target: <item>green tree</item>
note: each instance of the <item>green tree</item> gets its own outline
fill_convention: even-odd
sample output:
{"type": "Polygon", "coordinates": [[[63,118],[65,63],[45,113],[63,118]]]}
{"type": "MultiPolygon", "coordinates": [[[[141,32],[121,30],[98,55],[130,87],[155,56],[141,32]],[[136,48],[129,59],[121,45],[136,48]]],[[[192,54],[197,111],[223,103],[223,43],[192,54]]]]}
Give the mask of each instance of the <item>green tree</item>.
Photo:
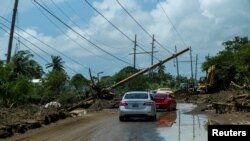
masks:
{"type": "Polygon", "coordinates": [[[13,64],[8,64],[4,66],[1,66],[0,69],[0,104],[3,104],[4,106],[11,107],[14,105],[22,104],[26,103],[28,98],[31,93],[31,84],[30,80],[27,76],[21,75],[17,75],[19,76],[12,80],[9,79],[12,77],[13,64]]]}
{"type": "Polygon", "coordinates": [[[164,65],[160,65],[158,68],[158,76],[160,80],[160,84],[161,82],[166,80],[165,67],[164,65]]]}
{"type": "Polygon", "coordinates": [[[62,71],[52,71],[48,73],[45,79],[45,86],[51,95],[54,96],[58,95],[62,93],[66,84],[68,81],[68,77],[66,73],[62,71]]]}
{"type": "Polygon", "coordinates": [[[63,59],[59,56],[52,56],[54,55],[51,56],[52,62],[47,64],[46,63],[46,68],[52,68],[52,71],[60,71],[58,72],[63,71],[64,71],[64,66],[63,66],[65,62],[61,60],[63,59]]]}
{"type": "Polygon", "coordinates": [[[8,107],[19,104],[23,104],[26,102],[28,102],[29,98],[32,93],[32,84],[30,80],[33,78],[41,78],[44,72],[43,72],[42,68],[36,61],[32,59],[33,55],[28,51],[24,51],[18,51],[12,58],[11,62],[7,64],[0,63],[0,103],[1,103],[8,107]]]}
{"type": "Polygon", "coordinates": [[[71,83],[78,91],[83,89],[84,86],[88,85],[88,80],[81,74],[76,74],[72,77],[71,82],[71,83]]]}
{"type": "Polygon", "coordinates": [[[114,81],[117,82],[118,82],[131,75],[134,73],[140,71],[136,69],[135,69],[132,67],[130,66],[126,66],[128,67],[125,67],[122,69],[117,73],[112,77],[114,77],[114,81]]]}
{"type": "Polygon", "coordinates": [[[44,73],[42,68],[35,60],[31,59],[34,56],[27,50],[23,51],[19,51],[12,57],[13,69],[13,74],[16,78],[19,75],[24,75],[30,78],[41,78],[44,73]]]}
{"type": "Polygon", "coordinates": [[[247,37],[238,37],[238,36],[231,40],[222,43],[223,46],[225,46],[225,50],[219,52],[216,56],[210,57],[206,57],[206,61],[202,64],[202,68],[205,72],[210,66],[214,65],[216,66],[215,79],[215,85],[219,86],[220,89],[225,89],[229,87],[231,82],[231,81],[235,81],[240,84],[246,83],[249,80],[250,76],[250,67],[249,63],[250,59],[250,43],[247,37]]]}

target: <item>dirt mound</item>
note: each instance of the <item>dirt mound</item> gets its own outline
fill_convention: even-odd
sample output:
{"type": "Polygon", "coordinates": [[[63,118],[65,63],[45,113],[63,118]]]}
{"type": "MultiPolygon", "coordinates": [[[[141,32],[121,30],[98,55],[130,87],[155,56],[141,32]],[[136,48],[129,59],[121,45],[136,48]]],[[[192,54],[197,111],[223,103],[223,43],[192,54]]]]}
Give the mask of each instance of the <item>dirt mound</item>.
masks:
{"type": "Polygon", "coordinates": [[[178,102],[193,103],[197,104],[197,106],[194,110],[187,113],[188,114],[205,114],[207,115],[212,119],[222,124],[249,124],[250,122],[250,94],[248,93],[236,91],[223,91],[219,93],[207,94],[196,94],[190,95],[183,93],[179,94],[176,98],[178,102]]]}
{"type": "Polygon", "coordinates": [[[249,103],[249,97],[247,93],[242,93],[235,91],[222,91],[222,92],[210,94],[185,94],[187,93],[178,94],[178,96],[176,96],[177,101],[180,102],[184,102],[200,104],[210,104],[218,102],[228,103],[235,102],[235,101],[238,102],[242,103],[245,102],[245,104],[249,103]]]}
{"type": "Polygon", "coordinates": [[[24,106],[8,108],[1,107],[0,114],[0,138],[5,138],[10,136],[14,134],[15,133],[25,133],[27,130],[41,127],[43,124],[46,125],[56,121],[60,119],[64,119],[68,115],[67,112],[62,110],[63,109],[47,108],[43,108],[43,106],[37,105],[26,105],[24,106]]]}

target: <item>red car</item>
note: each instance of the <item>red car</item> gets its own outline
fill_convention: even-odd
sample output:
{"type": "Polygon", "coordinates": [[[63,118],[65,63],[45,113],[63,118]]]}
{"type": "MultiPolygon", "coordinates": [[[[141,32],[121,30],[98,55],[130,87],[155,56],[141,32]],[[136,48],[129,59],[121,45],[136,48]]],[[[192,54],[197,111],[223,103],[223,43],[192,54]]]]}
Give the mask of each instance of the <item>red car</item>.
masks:
{"type": "Polygon", "coordinates": [[[168,94],[161,94],[155,93],[157,94],[152,94],[152,97],[156,104],[157,109],[162,109],[171,110],[175,110],[176,108],[176,101],[172,95],[168,94]]]}

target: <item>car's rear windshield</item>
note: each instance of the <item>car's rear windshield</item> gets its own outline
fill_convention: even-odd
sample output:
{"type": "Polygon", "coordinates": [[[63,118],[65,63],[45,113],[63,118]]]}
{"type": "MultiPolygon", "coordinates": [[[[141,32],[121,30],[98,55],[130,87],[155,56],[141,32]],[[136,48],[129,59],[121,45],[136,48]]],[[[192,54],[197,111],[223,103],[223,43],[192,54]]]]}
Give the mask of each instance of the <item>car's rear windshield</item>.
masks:
{"type": "Polygon", "coordinates": [[[134,93],[132,94],[126,94],[124,98],[127,99],[148,99],[148,94],[146,93],[134,93]]]}
{"type": "Polygon", "coordinates": [[[153,96],[152,94],[153,98],[168,98],[170,96],[167,94],[153,94],[153,96]]]}
{"type": "Polygon", "coordinates": [[[158,91],[170,91],[172,89],[168,88],[162,88],[158,89],[158,91]]]}

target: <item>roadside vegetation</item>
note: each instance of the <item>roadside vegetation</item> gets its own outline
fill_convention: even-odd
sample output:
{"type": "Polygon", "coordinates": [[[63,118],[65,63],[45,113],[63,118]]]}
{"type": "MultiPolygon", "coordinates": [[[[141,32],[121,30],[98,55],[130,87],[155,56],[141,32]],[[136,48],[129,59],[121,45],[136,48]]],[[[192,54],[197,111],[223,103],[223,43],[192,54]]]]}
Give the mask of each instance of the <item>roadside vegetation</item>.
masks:
{"type": "MultiPolygon", "coordinates": [[[[91,85],[91,81],[81,74],[78,73],[70,77],[65,70],[64,63],[65,63],[60,56],[51,56],[51,63],[46,64],[46,69],[50,69],[46,74],[42,67],[37,61],[33,59],[33,54],[27,50],[20,50],[12,58],[11,63],[8,64],[0,63],[0,105],[6,107],[10,107],[28,104],[44,104],[51,101],[57,101],[63,104],[69,104],[86,99],[92,95],[91,85]],[[32,82],[36,79],[39,82],[32,82]]],[[[250,43],[247,37],[235,37],[235,38],[222,44],[225,48],[224,50],[219,52],[216,56],[207,56],[201,68],[205,71],[212,65],[216,65],[216,73],[215,82],[219,85],[220,89],[228,89],[232,81],[238,85],[247,87],[250,83],[250,43]]],[[[163,65],[156,69],[137,78],[117,88],[114,92],[117,95],[129,90],[139,90],[156,89],[160,87],[169,87],[173,89],[178,89],[180,83],[189,83],[190,79],[183,76],[178,76],[178,82],[176,77],[170,74],[165,72],[165,66],[163,65]]],[[[101,87],[107,87],[127,77],[136,72],[141,71],[130,66],[127,66],[112,76],[102,76],[99,82],[96,77],[93,77],[94,81],[101,87]]]]}
{"type": "Polygon", "coordinates": [[[215,85],[217,85],[219,90],[227,90],[232,84],[237,87],[243,89],[249,90],[250,86],[250,43],[247,37],[235,37],[234,39],[227,41],[223,42],[222,44],[225,48],[225,49],[219,52],[216,56],[212,56],[212,57],[207,56],[205,61],[202,66],[203,71],[207,71],[210,66],[215,65],[216,70],[215,75],[215,85]]]}

